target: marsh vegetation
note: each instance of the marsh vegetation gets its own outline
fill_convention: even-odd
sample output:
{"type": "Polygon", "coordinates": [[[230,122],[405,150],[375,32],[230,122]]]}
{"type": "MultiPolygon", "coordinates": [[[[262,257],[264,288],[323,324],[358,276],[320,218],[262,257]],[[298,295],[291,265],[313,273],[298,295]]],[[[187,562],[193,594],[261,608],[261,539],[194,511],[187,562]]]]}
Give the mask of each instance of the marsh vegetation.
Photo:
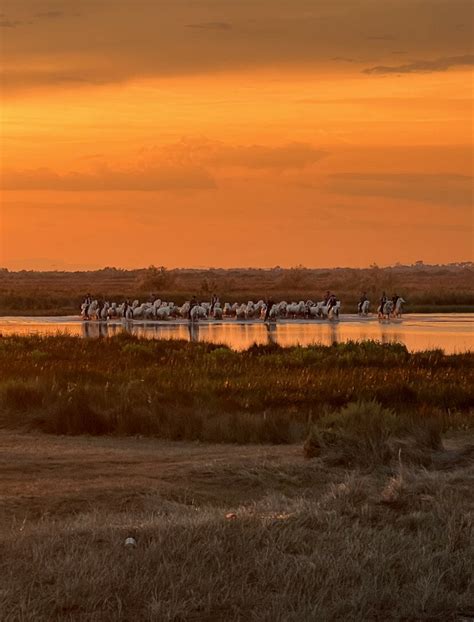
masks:
{"type": "Polygon", "coordinates": [[[474,354],[445,355],[441,350],[411,353],[402,345],[367,342],[320,346],[282,348],[276,345],[254,346],[241,353],[216,344],[138,339],[125,333],[111,338],[88,340],[67,336],[4,337],[0,341],[0,423],[5,426],[34,429],[57,434],[89,434],[148,435],[170,440],[196,440],[210,442],[266,443],[290,443],[304,440],[314,424],[349,404],[373,402],[383,408],[387,418],[393,416],[397,429],[403,430],[413,422],[436,422],[441,431],[473,425],[471,410],[474,404],[474,354]]]}

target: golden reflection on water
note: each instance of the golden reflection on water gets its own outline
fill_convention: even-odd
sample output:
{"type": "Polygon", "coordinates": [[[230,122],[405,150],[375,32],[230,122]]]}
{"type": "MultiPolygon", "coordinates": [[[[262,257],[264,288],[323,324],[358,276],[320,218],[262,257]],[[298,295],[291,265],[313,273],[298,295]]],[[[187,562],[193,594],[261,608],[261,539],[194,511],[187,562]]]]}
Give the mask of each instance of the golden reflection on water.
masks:
{"type": "Polygon", "coordinates": [[[268,326],[260,322],[202,322],[190,325],[186,320],[174,323],[132,322],[82,322],[75,318],[0,318],[0,334],[52,334],[63,333],[92,338],[112,336],[125,331],[140,337],[158,339],[181,339],[189,341],[201,341],[226,344],[236,350],[245,350],[253,344],[277,343],[283,346],[319,344],[328,345],[344,341],[373,339],[383,343],[396,342],[404,343],[411,352],[439,347],[448,353],[474,350],[474,316],[467,314],[407,315],[401,320],[379,322],[376,318],[361,319],[356,316],[343,316],[340,322],[316,321],[311,322],[295,321],[282,321],[268,326]]]}

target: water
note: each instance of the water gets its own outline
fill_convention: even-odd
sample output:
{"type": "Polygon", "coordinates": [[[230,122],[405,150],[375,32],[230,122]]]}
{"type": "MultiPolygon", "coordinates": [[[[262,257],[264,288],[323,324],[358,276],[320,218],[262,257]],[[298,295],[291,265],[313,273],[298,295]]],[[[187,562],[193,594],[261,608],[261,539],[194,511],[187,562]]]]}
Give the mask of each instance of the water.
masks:
{"type": "Polygon", "coordinates": [[[192,326],[185,320],[162,322],[139,321],[125,322],[118,320],[106,322],[84,322],[76,317],[0,317],[0,334],[39,334],[46,335],[62,333],[87,337],[111,336],[125,331],[141,337],[157,339],[179,339],[210,342],[226,344],[236,350],[243,350],[254,344],[277,343],[284,346],[296,345],[325,344],[355,340],[373,339],[384,343],[403,342],[411,352],[439,347],[447,353],[474,351],[474,314],[407,314],[401,320],[380,321],[375,317],[361,318],[356,315],[342,315],[339,323],[325,320],[279,320],[276,325],[267,326],[261,321],[239,322],[235,320],[217,321],[202,321],[192,326]]]}

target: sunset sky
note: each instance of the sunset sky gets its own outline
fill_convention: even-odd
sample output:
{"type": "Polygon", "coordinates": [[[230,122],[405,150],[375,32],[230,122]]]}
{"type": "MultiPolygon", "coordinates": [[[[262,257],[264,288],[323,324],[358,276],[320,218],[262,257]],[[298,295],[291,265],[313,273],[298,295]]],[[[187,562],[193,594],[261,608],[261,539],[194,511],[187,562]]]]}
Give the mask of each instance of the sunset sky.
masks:
{"type": "Polygon", "coordinates": [[[131,0],[3,0],[0,19],[2,69],[0,266],[16,269],[76,269],[101,267],[182,266],[361,266],[421,260],[432,263],[473,260],[472,174],[473,4],[471,0],[131,0]]]}

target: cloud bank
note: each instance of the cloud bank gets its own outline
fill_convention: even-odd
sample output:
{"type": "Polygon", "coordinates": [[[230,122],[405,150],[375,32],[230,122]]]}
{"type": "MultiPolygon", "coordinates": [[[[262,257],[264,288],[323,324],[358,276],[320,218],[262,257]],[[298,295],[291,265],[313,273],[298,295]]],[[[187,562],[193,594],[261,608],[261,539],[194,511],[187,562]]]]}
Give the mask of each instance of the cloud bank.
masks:
{"type": "Polygon", "coordinates": [[[423,73],[445,71],[453,67],[474,65],[474,54],[467,54],[459,56],[440,58],[431,61],[421,60],[406,64],[395,66],[387,66],[381,65],[365,69],[362,73],[379,75],[394,74],[423,73]]]}

